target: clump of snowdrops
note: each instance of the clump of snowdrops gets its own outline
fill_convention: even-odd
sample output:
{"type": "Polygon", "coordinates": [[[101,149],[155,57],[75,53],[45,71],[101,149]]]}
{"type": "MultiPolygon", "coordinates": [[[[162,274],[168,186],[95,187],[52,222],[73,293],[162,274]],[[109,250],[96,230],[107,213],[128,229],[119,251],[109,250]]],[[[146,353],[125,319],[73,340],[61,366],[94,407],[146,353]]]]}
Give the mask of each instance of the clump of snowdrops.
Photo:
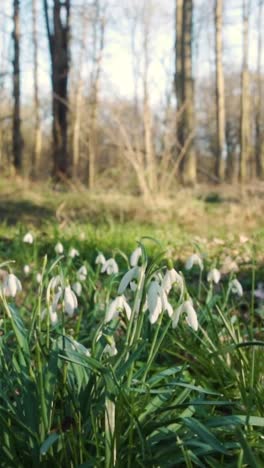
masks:
{"type": "MultiPolygon", "coordinates": [[[[82,260],[79,250],[72,246],[67,253],[61,241],[54,247],[55,259],[44,258],[41,271],[34,271],[34,265],[24,265],[23,271],[27,282],[31,281],[25,292],[23,283],[15,273],[16,264],[7,262],[1,266],[1,370],[4,377],[1,386],[0,415],[3,426],[0,443],[3,448],[4,465],[40,466],[56,462],[56,466],[121,466],[187,466],[204,463],[209,457],[214,465],[225,466],[226,460],[255,460],[251,447],[252,442],[241,429],[264,424],[260,416],[263,405],[253,393],[253,385],[261,374],[263,365],[256,368],[256,350],[254,344],[252,355],[246,352],[254,337],[254,318],[251,311],[249,340],[243,340],[239,318],[229,312],[243,297],[244,292],[241,284],[233,273],[225,279],[214,264],[205,275],[203,258],[196,252],[185,263],[185,271],[196,269],[197,280],[189,288],[183,272],[177,270],[171,258],[158,251],[150,259],[147,254],[146,241],[142,241],[128,258],[120,252],[114,257],[107,258],[99,251],[92,265],[82,260]],[[231,418],[226,433],[217,430],[225,418],[231,418]],[[228,393],[225,388],[232,381],[232,393],[228,393]]],[[[30,249],[35,244],[34,236],[27,232],[23,239],[30,249]]],[[[257,435],[253,441],[260,443],[257,435]]]]}

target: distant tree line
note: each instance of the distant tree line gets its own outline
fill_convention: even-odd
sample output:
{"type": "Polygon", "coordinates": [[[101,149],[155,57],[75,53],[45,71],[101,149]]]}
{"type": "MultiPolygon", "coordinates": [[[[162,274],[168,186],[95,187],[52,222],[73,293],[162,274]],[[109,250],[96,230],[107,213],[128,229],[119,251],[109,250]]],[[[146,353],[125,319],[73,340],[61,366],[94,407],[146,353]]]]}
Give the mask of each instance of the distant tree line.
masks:
{"type": "Polygon", "coordinates": [[[223,68],[223,14],[229,3],[224,0],[213,0],[215,75],[206,88],[196,84],[193,72],[194,40],[193,35],[196,4],[193,0],[175,0],[175,23],[174,78],[170,78],[162,110],[153,109],[150,97],[150,69],[152,60],[151,37],[152,20],[156,8],[153,0],[129,1],[123,12],[129,19],[130,28],[127,33],[131,38],[131,52],[133,64],[134,99],[114,102],[100,96],[100,87],[106,38],[105,33],[109,20],[110,10],[107,0],[83,0],[78,7],[78,38],[71,36],[72,16],[76,14],[76,7],[71,0],[42,0],[41,9],[37,0],[31,0],[33,67],[33,127],[30,132],[30,159],[27,155],[28,147],[21,109],[21,0],[13,0],[13,81],[12,136],[10,143],[4,143],[2,130],[0,136],[1,155],[9,144],[11,151],[11,162],[17,174],[25,173],[25,161],[27,160],[27,174],[34,179],[50,172],[55,180],[80,182],[93,189],[103,173],[107,184],[111,177],[116,180],[124,174],[132,177],[131,188],[134,183],[139,192],[145,195],[171,190],[176,180],[188,185],[193,185],[203,177],[218,183],[226,181],[243,183],[254,178],[264,179],[264,139],[262,51],[263,0],[256,1],[258,23],[256,27],[257,37],[257,61],[255,73],[249,71],[249,22],[252,4],[249,0],[241,0],[242,34],[242,64],[240,75],[233,75],[223,68]],[[39,56],[40,40],[38,32],[38,15],[44,16],[50,61],[52,120],[50,140],[47,129],[43,131],[39,81],[39,56]],[[84,78],[87,57],[89,57],[89,74],[84,78]],[[204,110],[203,122],[197,110],[206,106],[207,101],[208,105],[204,110]],[[202,144],[201,132],[206,132],[206,144],[202,144]],[[234,80],[239,91],[234,93],[234,80]],[[209,148],[210,157],[203,156],[209,148]]]}

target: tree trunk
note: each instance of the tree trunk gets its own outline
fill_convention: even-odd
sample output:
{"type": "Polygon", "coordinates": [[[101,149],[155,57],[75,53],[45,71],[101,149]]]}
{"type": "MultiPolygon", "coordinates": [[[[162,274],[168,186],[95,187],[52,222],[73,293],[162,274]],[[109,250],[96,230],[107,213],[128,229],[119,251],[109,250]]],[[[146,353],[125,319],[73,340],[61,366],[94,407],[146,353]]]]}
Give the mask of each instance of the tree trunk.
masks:
{"type": "Polygon", "coordinates": [[[19,0],[14,0],[13,5],[13,19],[14,27],[13,34],[14,48],[13,71],[13,95],[14,99],[13,120],[13,160],[15,169],[17,172],[21,172],[22,166],[23,138],[22,140],[21,127],[20,104],[20,5],[19,0]]]}
{"type": "Polygon", "coordinates": [[[149,30],[149,16],[150,14],[146,2],[144,3],[143,18],[143,78],[142,76],[143,84],[143,116],[144,138],[145,157],[146,163],[146,167],[147,181],[149,188],[150,193],[154,193],[157,189],[156,171],[155,164],[153,145],[153,139],[152,118],[150,106],[149,95],[149,68],[150,64],[149,49],[149,44],[150,40],[149,35],[150,31],[149,30]]]}
{"type": "Polygon", "coordinates": [[[247,176],[247,168],[249,159],[250,143],[250,124],[249,115],[250,111],[249,94],[249,80],[248,57],[248,49],[249,45],[248,43],[249,21],[249,0],[243,0],[243,60],[241,78],[241,112],[240,135],[240,145],[239,178],[242,183],[246,180],[247,176]]]}
{"type": "Polygon", "coordinates": [[[33,44],[33,70],[34,92],[34,112],[35,116],[34,129],[34,146],[33,150],[32,171],[32,176],[35,177],[38,175],[42,143],[41,124],[40,113],[39,86],[38,81],[38,44],[37,21],[37,17],[36,0],[32,0],[32,10],[33,44]]]}
{"type": "Polygon", "coordinates": [[[52,104],[53,120],[53,171],[54,177],[59,179],[70,175],[70,158],[68,152],[67,137],[68,123],[67,125],[68,103],[68,88],[69,66],[70,21],[70,0],[60,1],[62,0],[54,0],[53,7],[53,14],[52,27],[49,17],[48,4],[47,0],[44,0],[44,9],[49,45],[51,61],[52,104]]]}
{"type": "Polygon", "coordinates": [[[216,110],[217,132],[217,150],[215,170],[215,174],[219,181],[224,180],[225,170],[226,152],[225,129],[225,101],[224,76],[222,58],[222,16],[223,4],[222,0],[215,0],[215,49],[216,71],[216,110]]]}
{"type": "Polygon", "coordinates": [[[262,38],[263,16],[263,0],[260,0],[259,6],[258,17],[258,37],[257,60],[257,85],[256,108],[255,120],[256,142],[256,151],[255,156],[256,170],[256,174],[259,179],[264,180],[264,155],[263,126],[261,117],[263,100],[262,97],[262,64],[261,60],[262,52],[262,38]]]}
{"type": "Polygon", "coordinates": [[[90,117],[89,128],[89,133],[88,148],[89,152],[88,169],[88,186],[91,191],[94,187],[95,183],[95,176],[96,168],[95,170],[96,154],[96,132],[97,122],[98,104],[99,82],[100,84],[101,68],[104,48],[105,28],[105,12],[101,13],[101,9],[100,0],[95,0],[94,5],[96,17],[94,21],[93,40],[93,49],[94,53],[93,60],[93,69],[91,83],[90,117]],[[97,36],[99,31],[99,37],[97,36]]]}
{"type": "Polygon", "coordinates": [[[192,70],[192,32],[193,10],[193,0],[177,0],[176,7],[176,67],[175,86],[178,110],[182,109],[180,122],[177,123],[177,138],[181,151],[184,147],[184,155],[180,164],[180,169],[183,182],[188,185],[193,185],[196,181],[196,158],[193,146],[194,120],[194,96],[192,70]]]}

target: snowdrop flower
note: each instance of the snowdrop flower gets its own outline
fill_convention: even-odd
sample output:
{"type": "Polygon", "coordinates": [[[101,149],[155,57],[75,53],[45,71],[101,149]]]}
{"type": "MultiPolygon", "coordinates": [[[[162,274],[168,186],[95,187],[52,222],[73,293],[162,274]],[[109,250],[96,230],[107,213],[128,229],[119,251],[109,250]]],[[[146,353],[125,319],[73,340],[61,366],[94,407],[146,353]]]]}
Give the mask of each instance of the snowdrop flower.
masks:
{"type": "Polygon", "coordinates": [[[208,282],[215,282],[213,283],[218,284],[220,280],[221,276],[221,274],[219,270],[215,268],[214,268],[208,272],[207,279],[208,282]]]}
{"type": "Polygon", "coordinates": [[[171,305],[168,301],[166,292],[160,285],[157,280],[153,280],[150,285],[147,294],[147,307],[149,311],[149,319],[151,324],[154,324],[158,319],[161,313],[166,310],[169,316],[171,317],[173,313],[173,309],[171,305]]]}
{"type": "Polygon", "coordinates": [[[73,316],[74,311],[78,306],[78,304],[77,299],[75,294],[72,290],[70,286],[67,286],[64,291],[64,308],[66,313],[71,317],[73,316]]]}
{"type": "Polygon", "coordinates": [[[36,275],[36,279],[37,283],[41,283],[42,279],[42,274],[41,273],[37,273],[36,275]]]}
{"type": "Polygon", "coordinates": [[[71,248],[69,252],[69,257],[74,258],[75,258],[75,257],[80,255],[78,250],[74,248],[71,248]]]}
{"type": "Polygon", "coordinates": [[[72,288],[78,297],[79,296],[80,296],[82,292],[82,286],[80,282],[75,282],[77,283],[74,283],[72,288]]]}
{"type": "Polygon", "coordinates": [[[184,281],[181,275],[173,268],[167,270],[162,281],[162,287],[168,295],[170,291],[174,284],[178,286],[181,292],[182,293],[183,293],[184,287],[184,281]]]}
{"type": "Polygon", "coordinates": [[[198,329],[198,323],[196,311],[194,310],[192,301],[191,300],[187,300],[177,308],[172,317],[172,328],[176,328],[180,317],[182,313],[186,313],[187,315],[186,319],[188,324],[195,331],[199,330],[198,329]]]}
{"type": "Polygon", "coordinates": [[[142,255],[142,251],[141,247],[137,247],[132,253],[130,257],[130,265],[133,267],[137,266],[138,264],[139,259],[142,255]]]}
{"type": "Polygon", "coordinates": [[[131,309],[124,296],[122,294],[121,296],[117,296],[110,304],[107,310],[104,322],[107,323],[114,319],[116,319],[122,311],[126,311],[125,312],[129,321],[131,317],[131,309]]]}
{"type": "Polygon", "coordinates": [[[85,265],[81,266],[77,272],[77,278],[81,281],[85,281],[87,276],[87,269],[85,265]]]}
{"type": "Polygon", "coordinates": [[[190,270],[194,265],[198,265],[201,271],[202,269],[203,271],[203,263],[201,257],[197,254],[192,254],[187,260],[185,265],[185,269],[190,270]]]}
{"type": "Polygon", "coordinates": [[[107,344],[104,349],[103,353],[106,354],[107,354],[111,357],[117,355],[118,353],[115,343],[111,344],[107,344]]]}
{"type": "MultiPolygon", "coordinates": [[[[52,307],[49,307],[49,313],[50,321],[52,325],[56,325],[58,321],[58,316],[56,310],[54,311],[52,307]]],[[[47,309],[44,309],[42,312],[41,316],[41,320],[45,320],[44,319],[47,315],[47,309]]]]}
{"type": "Polygon", "coordinates": [[[139,267],[135,266],[126,273],[125,274],[121,280],[118,290],[118,294],[123,294],[126,289],[128,287],[129,283],[131,287],[131,282],[135,279],[137,279],[139,275],[139,267]]]}
{"type": "Polygon", "coordinates": [[[12,274],[7,274],[3,282],[3,294],[8,297],[15,297],[18,292],[22,291],[22,286],[20,281],[15,275],[11,273],[12,274]]]}
{"type": "Polygon", "coordinates": [[[63,253],[64,252],[64,248],[61,242],[58,242],[55,247],[55,252],[59,255],[63,253]]]}
{"type": "Polygon", "coordinates": [[[149,312],[149,319],[151,324],[154,324],[158,319],[162,311],[162,301],[160,295],[160,287],[159,283],[155,280],[156,281],[152,281],[149,287],[147,294],[147,305],[149,312]]]}
{"type": "Polygon", "coordinates": [[[30,266],[26,264],[25,266],[24,264],[23,270],[25,275],[28,275],[29,274],[31,270],[30,266]]]}
{"type": "Polygon", "coordinates": [[[255,297],[256,297],[261,300],[264,300],[264,292],[263,283],[259,283],[257,288],[254,292],[255,297]]]}
{"type": "Polygon", "coordinates": [[[101,253],[99,253],[96,258],[95,260],[95,264],[98,265],[98,264],[100,265],[104,265],[106,261],[106,260],[103,254],[101,253]]]}
{"type": "Polygon", "coordinates": [[[101,269],[101,273],[105,273],[105,272],[109,275],[113,274],[117,274],[119,270],[119,268],[114,258],[110,258],[103,264],[101,269]]]}
{"type": "Polygon", "coordinates": [[[233,279],[230,284],[232,294],[236,294],[241,297],[243,296],[243,289],[241,284],[237,279],[233,279]]]}
{"type": "Polygon", "coordinates": [[[60,275],[58,275],[54,276],[50,281],[49,284],[49,288],[53,291],[57,288],[62,285],[62,279],[60,275]]]}
{"type": "Polygon", "coordinates": [[[33,235],[29,232],[25,234],[23,238],[23,241],[24,243],[33,244],[34,240],[33,235]]]}

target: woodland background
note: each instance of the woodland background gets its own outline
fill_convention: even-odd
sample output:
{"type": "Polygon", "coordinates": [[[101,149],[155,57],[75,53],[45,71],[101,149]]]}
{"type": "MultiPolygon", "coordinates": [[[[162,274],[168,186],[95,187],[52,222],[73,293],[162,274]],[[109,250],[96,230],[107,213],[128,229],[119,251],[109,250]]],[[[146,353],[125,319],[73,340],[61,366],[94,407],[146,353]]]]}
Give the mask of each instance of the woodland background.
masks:
{"type": "Polygon", "coordinates": [[[0,161],[1,173],[6,177],[20,176],[34,180],[63,182],[70,187],[78,185],[94,190],[114,189],[124,193],[140,194],[147,198],[158,194],[167,195],[173,193],[180,184],[192,186],[198,182],[217,183],[246,183],[264,179],[263,57],[263,0],[257,0],[167,0],[160,2],[153,0],[42,0],[5,0],[1,6],[0,19],[0,161]]]}

